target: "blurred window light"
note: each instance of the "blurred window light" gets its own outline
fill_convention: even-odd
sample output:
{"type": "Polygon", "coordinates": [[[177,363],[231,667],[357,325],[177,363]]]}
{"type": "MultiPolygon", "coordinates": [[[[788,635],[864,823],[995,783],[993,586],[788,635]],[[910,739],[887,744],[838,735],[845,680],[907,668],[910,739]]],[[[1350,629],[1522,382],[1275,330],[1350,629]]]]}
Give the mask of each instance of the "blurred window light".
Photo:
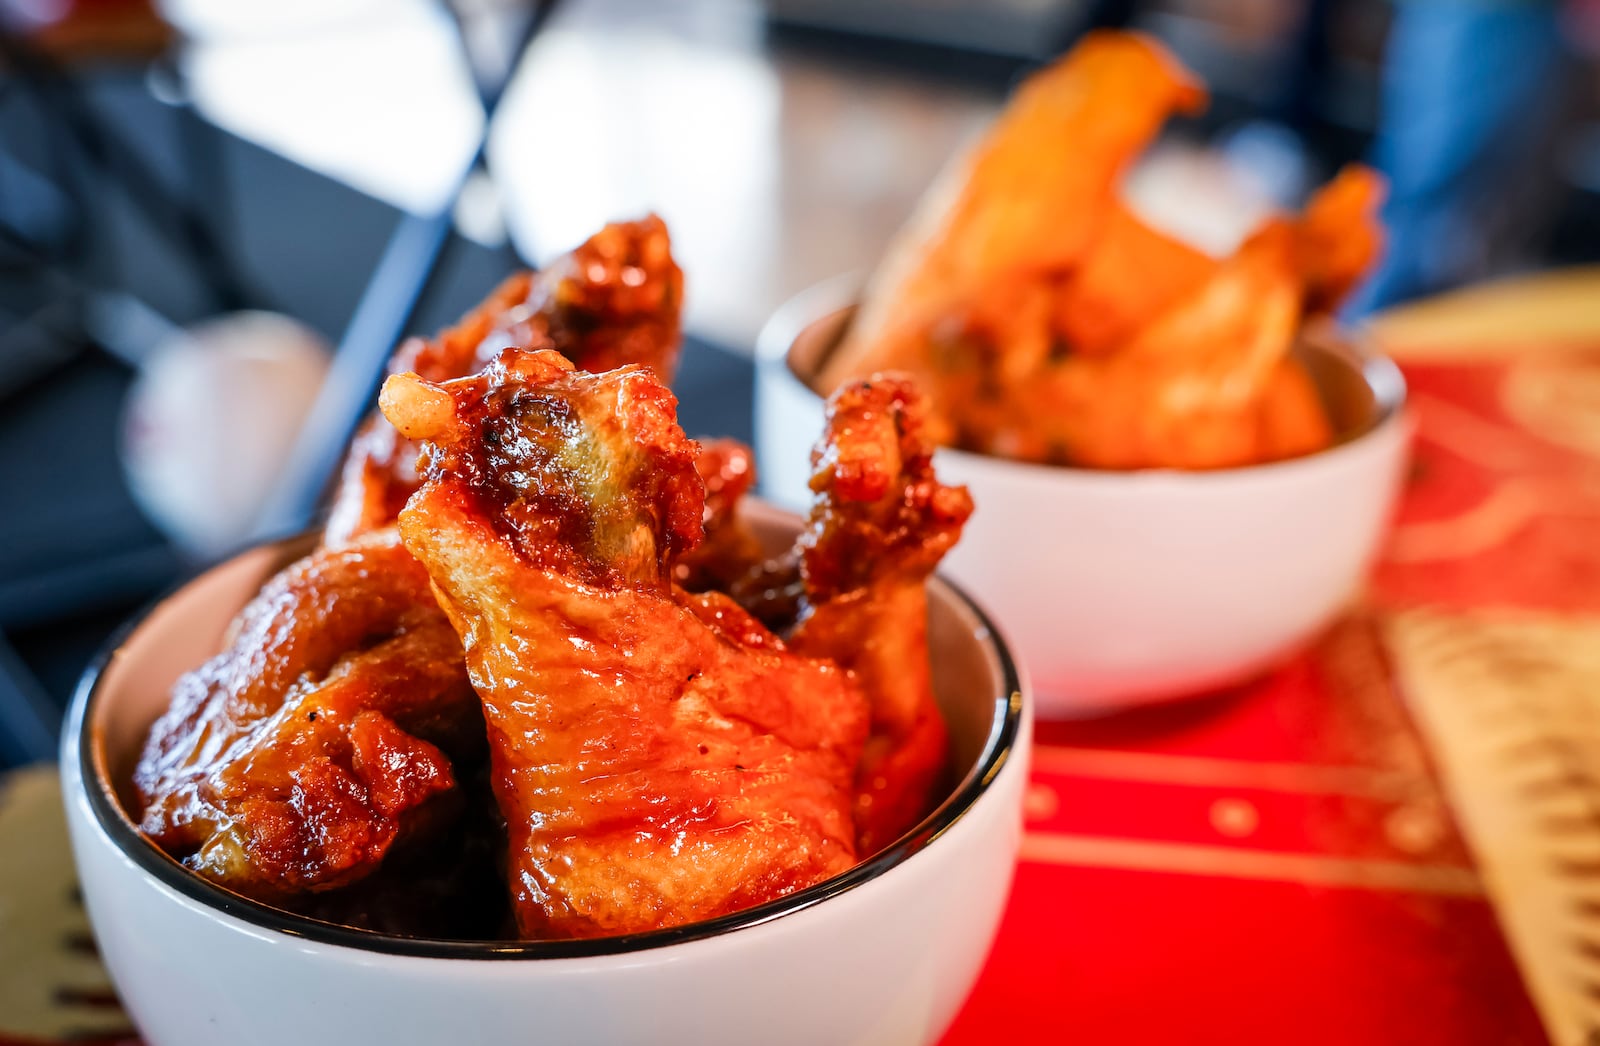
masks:
{"type": "Polygon", "coordinates": [[[508,234],[499,192],[491,177],[480,169],[474,171],[462,185],[453,212],[455,227],[461,235],[486,247],[499,247],[506,242],[508,234]]]}
{"type": "Polygon", "coordinates": [[[198,35],[183,57],[183,69],[196,104],[208,119],[236,134],[386,202],[413,212],[428,212],[443,206],[475,151],[483,129],[483,114],[451,20],[439,6],[422,0],[334,4],[345,11],[335,20],[314,0],[239,5],[185,0],[172,6],[214,32],[198,35]],[[224,8],[239,16],[230,22],[224,8]]]}
{"type": "Polygon", "coordinates": [[[513,240],[545,259],[582,241],[604,222],[657,211],[672,225],[679,261],[695,277],[686,297],[691,325],[739,308],[730,298],[761,279],[757,271],[770,265],[776,239],[780,88],[774,69],[755,50],[696,42],[670,31],[619,24],[606,33],[560,28],[541,36],[503,101],[489,142],[489,167],[502,189],[513,240]],[[716,276],[742,271],[740,278],[723,281],[716,276]]]}
{"type": "Polygon", "coordinates": [[[352,23],[379,21],[389,10],[413,4],[413,0],[275,0],[271,3],[243,2],[236,0],[158,0],[156,5],[162,17],[192,40],[219,42],[230,40],[259,40],[265,37],[303,37],[352,23]]]}

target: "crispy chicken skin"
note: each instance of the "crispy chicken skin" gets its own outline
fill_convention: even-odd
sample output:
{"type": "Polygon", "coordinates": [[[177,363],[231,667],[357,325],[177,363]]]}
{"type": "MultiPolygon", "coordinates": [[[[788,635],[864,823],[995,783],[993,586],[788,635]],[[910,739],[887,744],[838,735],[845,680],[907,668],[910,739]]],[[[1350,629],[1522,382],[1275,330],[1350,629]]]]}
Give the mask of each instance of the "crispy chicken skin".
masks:
{"type": "Polygon", "coordinates": [[[1383,239],[1378,213],[1385,186],[1375,171],[1351,165],[1318,191],[1299,215],[1272,215],[1229,257],[1213,257],[1146,222],[1122,195],[1123,177],[1172,114],[1197,112],[1207,100],[1204,88],[1160,43],[1141,34],[1099,30],[1022,84],[988,132],[931,187],[916,215],[890,246],[842,340],[820,367],[815,386],[825,393],[879,370],[913,373],[933,400],[927,423],[933,441],[975,452],[1043,464],[1102,469],[1228,469],[1306,455],[1332,446],[1336,436],[1310,373],[1294,350],[1306,321],[1331,313],[1377,259],[1383,239]]]}
{"type": "Polygon", "coordinates": [[[224,652],[178,680],[169,709],[152,729],[135,773],[144,833],[193,870],[238,892],[265,899],[344,886],[371,873],[401,838],[421,833],[452,811],[456,780],[448,756],[481,746],[482,717],[466,677],[456,635],[430,595],[427,574],[404,550],[394,529],[369,534],[343,550],[320,550],[277,574],[231,624],[224,652]]]}
{"type": "Polygon", "coordinates": [[[713,589],[727,591],[762,561],[763,551],[759,541],[738,514],[740,502],[754,484],[756,477],[753,450],[739,441],[727,438],[700,441],[695,465],[706,490],[702,541],[679,556],[674,565],[674,581],[690,592],[701,592],[713,589]]]}
{"type": "MultiPolygon", "coordinates": [[[[557,350],[582,370],[605,371],[629,363],[649,366],[665,381],[672,380],[681,340],[679,317],[683,277],[673,258],[666,225],[653,214],[639,221],[608,224],[583,244],[539,272],[513,275],[460,323],[432,340],[410,338],[399,347],[390,365],[391,373],[415,373],[436,382],[473,374],[504,347],[515,345],[557,350]]],[[[417,445],[401,438],[380,414],[375,414],[360,430],[347,456],[325,534],[325,543],[335,546],[371,529],[391,524],[416,486],[417,445]]]]}
{"type": "Polygon", "coordinates": [[[800,577],[798,548],[791,547],[770,558],[741,513],[739,506],[756,481],[753,450],[732,438],[703,441],[695,463],[707,490],[703,542],[680,555],[674,563],[674,581],[689,592],[722,591],[770,629],[781,634],[793,628],[805,597],[800,577]]]}
{"type": "Polygon", "coordinates": [[[1077,265],[1098,236],[1119,180],[1133,158],[1153,140],[1170,114],[1197,112],[1206,102],[1205,88],[1155,41],[1138,34],[1102,31],[1089,34],[1067,56],[1026,80],[992,127],[970,152],[957,158],[938,178],[874,275],[845,342],[827,363],[820,383],[826,391],[879,370],[904,369],[918,374],[926,368],[922,346],[928,326],[950,311],[1041,271],[1064,271],[1077,265]]]}
{"type": "Polygon", "coordinates": [[[908,375],[880,374],[838,390],[828,401],[825,431],[813,452],[813,507],[798,546],[806,607],[789,641],[792,651],[833,660],[857,676],[871,706],[871,731],[857,774],[855,810],[858,850],[864,858],[893,841],[924,815],[945,759],[946,729],[933,694],[928,656],[926,581],[958,537],[974,506],[966,488],[942,485],[933,473],[933,445],[925,432],[928,404],[908,375]]]}
{"type": "Polygon", "coordinates": [[[509,828],[508,876],[519,932],[528,939],[579,938],[652,930],[729,913],[822,881],[856,863],[851,782],[867,729],[867,703],[850,675],[834,664],[797,655],[724,595],[687,595],[672,585],[672,560],[701,540],[705,497],[694,445],[675,423],[675,401],[656,376],[639,366],[586,375],[555,352],[510,349],[475,377],[435,385],[411,374],[389,378],[380,402],[386,415],[407,438],[424,440],[424,483],[399,517],[406,547],[425,565],[467,652],[468,669],[485,708],[497,800],[509,828]]]}
{"type": "Polygon", "coordinates": [[[1205,278],[1109,356],[1074,355],[1041,370],[1016,385],[1005,404],[991,412],[995,426],[978,430],[988,443],[1020,458],[1114,469],[1165,467],[1200,469],[1241,466],[1323,446],[1332,435],[1312,389],[1309,410],[1294,412],[1288,420],[1314,426],[1305,447],[1282,439],[1268,412],[1300,372],[1288,351],[1300,321],[1300,287],[1293,270],[1294,229],[1286,220],[1269,221],[1205,278]]]}

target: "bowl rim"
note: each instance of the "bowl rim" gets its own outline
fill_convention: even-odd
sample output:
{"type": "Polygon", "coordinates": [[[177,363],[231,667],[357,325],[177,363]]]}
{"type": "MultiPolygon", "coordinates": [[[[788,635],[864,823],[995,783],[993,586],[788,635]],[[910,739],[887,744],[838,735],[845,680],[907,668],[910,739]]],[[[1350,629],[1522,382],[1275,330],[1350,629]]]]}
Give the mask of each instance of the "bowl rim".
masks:
{"type": "MultiPolygon", "coordinates": [[[[1025,461],[946,446],[938,447],[938,453],[1022,476],[1094,484],[1125,484],[1130,481],[1192,484],[1227,478],[1247,478],[1307,467],[1340,456],[1404,426],[1409,389],[1399,365],[1376,347],[1370,335],[1330,320],[1320,320],[1301,329],[1338,344],[1339,354],[1352,366],[1373,393],[1376,409],[1370,421],[1356,432],[1310,454],[1247,465],[1198,470],[1163,467],[1128,469],[1103,469],[1025,461]]],[[[821,401],[825,398],[793,368],[790,357],[795,343],[809,328],[859,307],[862,281],[858,273],[846,272],[816,283],[783,302],[760,329],[755,350],[758,382],[764,374],[778,371],[821,401]]]]}
{"type": "Polygon", "coordinates": [[[506,961],[590,958],[632,954],[726,935],[795,914],[877,878],[926,849],[973,809],[1005,767],[1020,759],[1024,698],[1020,672],[1006,641],[986,612],[963,589],[942,576],[931,577],[928,584],[941,587],[979,624],[977,639],[992,649],[1000,670],[1002,690],[994,696],[990,725],[975,763],[934,810],[893,844],[847,870],[813,886],[759,905],[712,919],[646,932],[585,939],[546,941],[494,941],[415,938],[350,927],[285,911],[226,889],[188,870],[146,837],[128,815],[102,771],[104,761],[96,758],[96,731],[88,727],[107,672],[137,632],[159,610],[179,598],[194,585],[243,557],[271,548],[279,554],[271,562],[285,561],[310,535],[304,534],[251,546],[182,581],[125,621],[100,649],[80,678],[65,720],[64,751],[72,761],[96,826],[133,865],[188,901],[253,927],[313,943],[408,958],[506,961]]]}

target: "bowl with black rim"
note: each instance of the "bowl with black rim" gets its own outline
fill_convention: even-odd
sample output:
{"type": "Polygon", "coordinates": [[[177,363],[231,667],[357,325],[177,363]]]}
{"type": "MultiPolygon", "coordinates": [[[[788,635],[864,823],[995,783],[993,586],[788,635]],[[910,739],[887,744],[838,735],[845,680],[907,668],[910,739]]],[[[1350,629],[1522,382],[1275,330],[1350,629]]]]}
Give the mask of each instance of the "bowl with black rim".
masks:
{"type": "MultiPolygon", "coordinates": [[[[950,732],[948,779],[930,813],[903,837],[840,876],[769,903],[709,921],[625,936],[569,941],[466,940],[418,937],[353,928],[253,901],[198,877],[143,837],[130,813],[129,781],[145,737],[177,678],[219,650],[227,624],[271,574],[310,549],[311,538],[253,547],[196,578],[131,621],[83,677],[67,719],[60,758],[68,819],[82,892],[102,955],[126,1008],[148,1041],[165,1046],[311,1046],[368,1042],[399,1046],[462,1042],[480,1044],[751,1043],[932,1043],[944,1032],[974,983],[998,927],[1018,849],[1030,721],[1025,684],[1002,638],[978,608],[948,581],[929,582],[929,639],[935,689],[950,732]]],[[[746,508],[757,533],[774,548],[792,541],[799,519],[758,502],[746,508]]]]}

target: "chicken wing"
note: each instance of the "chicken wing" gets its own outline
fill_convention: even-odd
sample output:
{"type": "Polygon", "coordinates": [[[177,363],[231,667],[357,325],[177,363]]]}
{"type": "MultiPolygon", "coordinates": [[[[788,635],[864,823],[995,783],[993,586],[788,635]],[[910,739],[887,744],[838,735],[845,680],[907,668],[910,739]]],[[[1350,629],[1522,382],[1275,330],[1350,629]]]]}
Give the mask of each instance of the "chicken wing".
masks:
{"type": "MultiPolygon", "coordinates": [[[[1173,467],[1199,469],[1246,465],[1267,459],[1261,436],[1263,400],[1283,372],[1299,322],[1301,291],[1294,264],[1294,231],[1288,220],[1274,219],[1262,227],[1231,257],[1218,264],[1212,276],[1139,331],[1133,339],[1109,357],[1069,357],[1028,387],[1026,409],[1036,441],[1028,456],[1105,468],[1173,467]]],[[[1323,443],[1327,438],[1326,423],[1313,397],[1316,414],[1307,424],[1320,423],[1323,443]]]]}
{"type": "MultiPolygon", "coordinates": [[[[391,373],[416,373],[433,382],[474,374],[504,346],[519,345],[555,349],[583,370],[604,371],[628,363],[647,365],[668,382],[675,368],[681,340],[679,317],[683,275],[673,259],[666,225],[654,215],[639,221],[609,224],[580,246],[540,272],[513,275],[467,317],[432,341],[412,337],[400,346],[390,364],[391,373]]],[[[357,434],[345,463],[323,540],[335,546],[371,529],[391,524],[419,482],[415,469],[418,447],[400,437],[380,414],[373,415],[357,434]]]]}
{"type": "Polygon", "coordinates": [[[724,438],[700,442],[695,465],[706,491],[703,525],[704,536],[700,543],[682,553],[674,563],[674,578],[679,585],[691,592],[701,592],[712,589],[727,590],[763,561],[763,547],[738,512],[740,503],[756,480],[753,451],[738,440],[724,438]]]}
{"type": "Polygon", "coordinates": [[[850,675],[833,663],[798,656],[724,595],[687,596],[672,586],[672,562],[701,538],[705,494],[695,466],[696,448],[676,424],[674,398],[649,371],[636,365],[600,374],[578,373],[559,353],[510,349],[475,377],[437,385],[408,374],[390,378],[380,401],[386,415],[407,438],[424,440],[424,483],[399,518],[406,546],[426,567],[467,651],[468,668],[485,708],[497,800],[508,825],[510,882],[519,931],[529,939],[589,937],[657,929],[732,912],[822,881],[856,863],[851,804],[852,776],[867,728],[866,702],[850,675]]]}
{"type": "Polygon", "coordinates": [[[674,568],[676,582],[691,594],[712,590],[724,593],[772,631],[782,634],[793,628],[804,599],[798,548],[789,547],[770,557],[740,513],[740,504],[755,480],[752,450],[734,439],[703,441],[696,466],[707,488],[704,541],[679,557],[674,568]]]}
{"type": "Polygon", "coordinates": [[[1027,80],[974,151],[944,172],[876,275],[845,343],[832,356],[821,379],[825,390],[886,368],[908,369],[922,377],[927,362],[919,346],[931,322],[992,289],[1039,272],[1061,272],[1076,265],[1097,234],[1120,175],[1174,111],[1194,112],[1205,103],[1205,89],[1156,42],[1139,34],[1104,32],[1088,35],[1068,56],[1027,80]]]}
{"type": "Polygon", "coordinates": [[[833,660],[856,674],[871,706],[870,736],[857,771],[855,805],[858,850],[865,857],[893,841],[923,816],[945,760],[946,730],[932,690],[926,635],[926,580],[957,539],[974,506],[966,488],[941,485],[933,473],[933,446],[923,429],[928,405],[905,375],[877,375],[839,390],[828,402],[825,432],[813,452],[813,507],[798,546],[807,606],[788,643],[795,652],[833,660]]]}
{"type": "Polygon", "coordinates": [[[1054,308],[1054,332],[1063,352],[1087,356],[1102,356],[1124,345],[1143,326],[1212,276],[1218,264],[1212,257],[1149,225],[1124,204],[1116,201],[1109,207],[1103,226],[1079,268],[1063,281],[1054,308]]]}
{"type": "Polygon", "coordinates": [[[1297,259],[1306,289],[1306,312],[1332,312],[1369,272],[1383,249],[1384,231],[1378,215],[1387,187],[1382,175],[1357,163],[1346,167],[1314,194],[1297,222],[1297,259]]]}
{"type": "Polygon", "coordinates": [[[482,747],[482,717],[465,673],[456,635],[430,595],[428,578],[391,530],[374,532],[341,550],[320,550],[277,574],[231,624],[225,651],[177,681],[169,709],[153,727],[133,780],[142,804],[142,831],[197,873],[247,895],[268,899],[344,886],[373,872],[393,846],[450,814],[456,788],[449,752],[466,754],[482,747]]]}
{"type": "Polygon", "coordinates": [[[1118,181],[1172,113],[1196,111],[1205,101],[1205,88],[1159,44],[1136,33],[1092,32],[1065,57],[1027,78],[975,148],[946,168],[884,257],[842,339],[822,365],[814,384],[825,393],[869,373],[891,368],[914,374],[933,401],[925,426],[934,443],[1043,464],[1122,469],[1236,467],[1323,450],[1335,437],[1309,374],[1288,351],[1305,316],[1333,311],[1374,262],[1383,242],[1377,211],[1385,189],[1380,175],[1352,164],[1317,193],[1299,217],[1274,216],[1231,258],[1215,258],[1144,222],[1122,197],[1118,181]]]}

